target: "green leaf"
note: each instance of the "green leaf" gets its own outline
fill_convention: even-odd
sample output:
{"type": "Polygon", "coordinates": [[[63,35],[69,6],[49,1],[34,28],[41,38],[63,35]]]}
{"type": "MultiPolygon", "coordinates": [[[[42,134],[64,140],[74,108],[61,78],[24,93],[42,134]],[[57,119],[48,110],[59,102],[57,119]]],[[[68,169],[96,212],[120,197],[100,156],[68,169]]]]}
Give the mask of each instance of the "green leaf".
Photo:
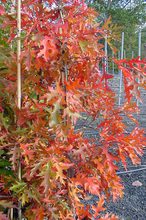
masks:
{"type": "Polygon", "coordinates": [[[29,202],[29,198],[27,194],[25,193],[23,193],[21,197],[22,205],[23,206],[27,203],[29,202]]]}
{"type": "Polygon", "coordinates": [[[0,112],[0,120],[5,129],[8,129],[9,125],[8,124],[8,118],[3,116],[2,112],[1,114],[0,112]]]}
{"type": "Polygon", "coordinates": [[[4,167],[12,165],[11,164],[8,160],[2,159],[0,159],[0,167],[4,167]]]}
{"type": "Polygon", "coordinates": [[[88,45],[88,41],[79,41],[79,45],[83,53],[85,51],[88,45]]]}
{"type": "Polygon", "coordinates": [[[6,152],[4,150],[0,150],[0,156],[4,154],[6,152]]]}
{"type": "Polygon", "coordinates": [[[10,190],[11,190],[16,193],[18,194],[23,192],[26,187],[27,186],[25,182],[16,182],[16,184],[14,184],[11,188],[10,186],[10,190]]]}
{"type": "Polygon", "coordinates": [[[28,135],[28,128],[23,128],[19,127],[15,130],[11,131],[11,133],[18,135],[25,135],[27,133],[28,135]]]}
{"type": "Polygon", "coordinates": [[[35,99],[37,99],[38,98],[36,93],[35,92],[34,90],[30,95],[30,98],[35,99]]]}
{"type": "Polygon", "coordinates": [[[14,171],[10,170],[4,168],[0,168],[0,175],[10,176],[14,176],[13,172],[14,171]]]}

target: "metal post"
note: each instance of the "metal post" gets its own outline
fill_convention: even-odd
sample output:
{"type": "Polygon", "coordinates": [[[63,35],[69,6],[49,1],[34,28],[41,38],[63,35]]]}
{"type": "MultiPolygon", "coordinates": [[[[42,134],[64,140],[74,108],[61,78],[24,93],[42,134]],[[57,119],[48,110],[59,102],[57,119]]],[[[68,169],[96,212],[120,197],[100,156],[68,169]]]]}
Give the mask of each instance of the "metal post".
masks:
{"type": "MultiPolygon", "coordinates": [[[[120,49],[118,52],[118,60],[120,60],[121,54],[120,49]]],[[[120,74],[120,70],[118,70],[119,75],[120,74]]]]}
{"type": "Polygon", "coordinates": [[[106,71],[108,72],[108,47],[107,40],[107,36],[106,34],[105,41],[105,63],[104,61],[106,71]]]}
{"type": "MultiPolygon", "coordinates": [[[[138,56],[140,60],[141,58],[141,29],[138,34],[138,56]]],[[[137,101],[137,107],[139,104],[138,99],[137,101]]],[[[139,78],[138,81],[139,83],[139,78]]]]}
{"type": "MultiPolygon", "coordinates": [[[[22,98],[21,89],[21,0],[17,0],[17,106],[20,110],[21,108],[21,102],[22,98]]],[[[20,182],[22,178],[21,167],[21,159],[19,154],[18,171],[18,178],[20,182]]],[[[18,219],[20,220],[22,219],[22,215],[21,202],[19,202],[18,207],[18,219]]]]}
{"type": "Polygon", "coordinates": [[[132,51],[132,60],[134,57],[134,51],[132,51]]]}
{"type": "Polygon", "coordinates": [[[141,60],[141,31],[140,29],[138,36],[138,55],[141,60]]]}
{"type": "MultiPolygon", "coordinates": [[[[119,95],[119,103],[118,101],[119,107],[121,103],[121,99],[122,87],[122,77],[123,79],[122,75],[122,71],[120,71],[120,82],[119,95]]],[[[124,32],[122,32],[121,45],[121,59],[123,59],[124,55],[124,32]]]]}

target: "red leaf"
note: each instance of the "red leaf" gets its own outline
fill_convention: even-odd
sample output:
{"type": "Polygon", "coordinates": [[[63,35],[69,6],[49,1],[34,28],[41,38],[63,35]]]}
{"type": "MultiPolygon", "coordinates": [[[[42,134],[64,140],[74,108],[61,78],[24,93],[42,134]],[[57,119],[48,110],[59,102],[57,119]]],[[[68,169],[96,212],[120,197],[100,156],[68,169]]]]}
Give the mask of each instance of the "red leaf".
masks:
{"type": "Polygon", "coordinates": [[[5,10],[3,6],[0,5],[0,15],[4,15],[5,14],[5,10]]]}
{"type": "Polygon", "coordinates": [[[7,216],[1,212],[0,213],[0,220],[9,220],[7,216]]]}
{"type": "Polygon", "coordinates": [[[100,198],[99,199],[97,206],[92,206],[92,210],[94,211],[94,217],[98,216],[100,213],[100,212],[105,210],[104,206],[103,208],[104,204],[104,196],[103,196],[100,198]]]}
{"type": "Polygon", "coordinates": [[[56,56],[58,52],[57,48],[53,39],[47,36],[46,35],[42,41],[41,42],[42,47],[43,45],[43,50],[42,48],[38,54],[38,58],[39,57],[43,56],[46,62],[50,59],[56,56]]]}

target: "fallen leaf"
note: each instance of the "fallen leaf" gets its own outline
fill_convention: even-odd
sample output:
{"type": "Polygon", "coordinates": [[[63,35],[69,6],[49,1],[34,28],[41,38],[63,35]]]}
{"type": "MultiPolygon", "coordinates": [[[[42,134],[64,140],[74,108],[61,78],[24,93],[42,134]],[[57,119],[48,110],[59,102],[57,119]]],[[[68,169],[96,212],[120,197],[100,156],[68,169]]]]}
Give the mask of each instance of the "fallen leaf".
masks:
{"type": "Polygon", "coordinates": [[[132,186],[138,187],[143,185],[142,184],[141,182],[137,180],[138,181],[134,181],[132,184],[132,186]]]}

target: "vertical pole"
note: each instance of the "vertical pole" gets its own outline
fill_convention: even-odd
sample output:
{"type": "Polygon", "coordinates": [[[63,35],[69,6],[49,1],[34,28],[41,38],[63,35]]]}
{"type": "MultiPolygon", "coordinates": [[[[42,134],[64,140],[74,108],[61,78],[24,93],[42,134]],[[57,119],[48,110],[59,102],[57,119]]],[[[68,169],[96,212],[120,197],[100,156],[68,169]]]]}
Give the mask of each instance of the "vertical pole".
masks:
{"type": "MultiPolygon", "coordinates": [[[[22,97],[21,90],[21,0],[17,0],[17,106],[20,110],[21,108],[21,95],[22,97]]],[[[22,177],[21,168],[21,159],[19,154],[18,167],[18,178],[20,182],[22,177]]],[[[21,220],[22,218],[21,202],[19,202],[18,207],[18,219],[21,220]]]]}
{"type": "MultiPolygon", "coordinates": [[[[141,29],[138,34],[138,54],[140,60],[141,58],[141,29]]],[[[138,99],[137,101],[137,107],[139,104],[138,99]]],[[[139,80],[138,81],[139,83],[139,80]]]]}
{"type": "Polygon", "coordinates": [[[10,220],[13,220],[13,208],[11,208],[10,211],[10,220]]]}
{"type": "Polygon", "coordinates": [[[107,40],[107,36],[106,34],[105,41],[105,63],[104,61],[105,67],[105,69],[108,73],[108,47],[107,40]]]}
{"type": "MultiPolygon", "coordinates": [[[[122,79],[123,81],[122,77],[123,79],[122,75],[122,71],[120,71],[120,82],[119,95],[119,103],[118,101],[119,107],[121,103],[121,99],[122,87],[122,79]]],[[[121,59],[123,59],[124,55],[124,32],[122,32],[121,45],[121,59]]]]}
{"type": "Polygon", "coordinates": [[[134,51],[132,51],[132,60],[134,57],[134,51]]]}
{"type": "Polygon", "coordinates": [[[138,36],[138,55],[141,60],[141,31],[140,29],[138,36]]]}
{"type": "Polygon", "coordinates": [[[21,59],[20,61],[21,57],[21,0],[18,0],[17,3],[17,32],[18,30],[17,35],[17,104],[19,109],[21,109],[21,59]]]}
{"type": "MultiPolygon", "coordinates": [[[[119,49],[118,54],[118,60],[120,60],[121,52],[119,49]]],[[[120,70],[118,70],[119,75],[120,74],[120,70]]]]}
{"type": "MultiPolygon", "coordinates": [[[[126,50],[124,50],[124,54],[123,58],[126,59],[126,50]]],[[[126,67],[126,63],[124,66],[126,67]]]]}

